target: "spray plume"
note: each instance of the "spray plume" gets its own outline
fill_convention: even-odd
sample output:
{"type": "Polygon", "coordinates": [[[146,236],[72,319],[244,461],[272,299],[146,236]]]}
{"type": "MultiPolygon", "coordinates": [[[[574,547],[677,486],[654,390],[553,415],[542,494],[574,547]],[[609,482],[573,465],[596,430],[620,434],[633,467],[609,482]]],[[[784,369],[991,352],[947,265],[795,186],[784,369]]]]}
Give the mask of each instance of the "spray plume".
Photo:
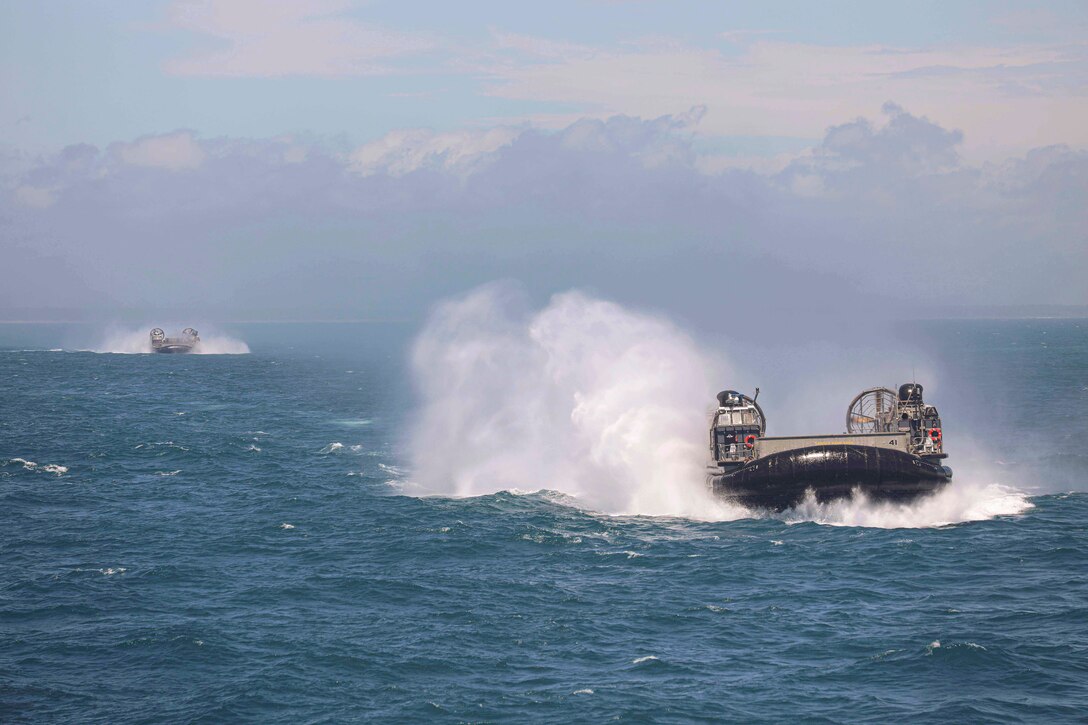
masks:
{"type": "MultiPolygon", "coordinates": [[[[733,379],[726,368],[703,355],[693,340],[669,322],[573,291],[555,296],[543,310],[531,311],[522,292],[510,284],[491,284],[438,306],[416,342],[412,362],[422,404],[414,428],[414,485],[426,493],[473,497],[503,490],[553,490],[575,497],[582,506],[608,514],[674,515],[711,521],[763,515],[712,497],[705,484],[707,406],[718,382],[733,379]]],[[[967,481],[909,505],[878,504],[861,497],[821,505],[810,499],[779,516],[785,520],[891,528],[933,526],[1019,513],[1032,505],[1016,490],[977,481],[967,481]]]]}
{"type": "Polygon", "coordinates": [[[490,285],[438,307],[413,350],[413,363],[423,402],[414,445],[417,482],[430,491],[459,495],[479,495],[506,489],[556,490],[577,497],[583,504],[602,512],[723,518],[743,513],[711,498],[703,485],[705,409],[710,387],[709,366],[691,340],[667,322],[574,292],[558,295],[541,312],[527,312],[524,296],[510,285],[490,285]]]}

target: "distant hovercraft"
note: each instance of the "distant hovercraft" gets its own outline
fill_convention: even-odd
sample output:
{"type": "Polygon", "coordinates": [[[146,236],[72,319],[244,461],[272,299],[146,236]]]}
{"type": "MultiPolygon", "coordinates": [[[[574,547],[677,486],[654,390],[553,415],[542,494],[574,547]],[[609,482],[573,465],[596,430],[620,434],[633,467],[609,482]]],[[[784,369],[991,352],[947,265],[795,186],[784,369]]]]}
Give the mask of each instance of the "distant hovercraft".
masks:
{"type": "Polygon", "coordinates": [[[729,389],[718,394],[718,405],[711,419],[708,484],[714,493],[747,506],[780,510],[799,504],[810,490],[819,502],[850,497],[857,490],[874,500],[907,501],[937,491],[950,482],[953,471],[939,462],[944,459],[942,424],[935,406],[924,404],[921,384],[909,383],[899,387],[898,392],[882,387],[867,389],[853,399],[847,412],[847,432],[841,435],[765,437],[766,420],[757,402],[758,388],[753,398],[729,389]]]}
{"type": "Polygon", "coordinates": [[[179,337],[167,337],[161,328],[155,328],[150,333],[151,347],[153,352],[160,353],[187,353],[192,352],[194,348],[200,341],[197,331],[191,327],[184,329],[179,337]]]}

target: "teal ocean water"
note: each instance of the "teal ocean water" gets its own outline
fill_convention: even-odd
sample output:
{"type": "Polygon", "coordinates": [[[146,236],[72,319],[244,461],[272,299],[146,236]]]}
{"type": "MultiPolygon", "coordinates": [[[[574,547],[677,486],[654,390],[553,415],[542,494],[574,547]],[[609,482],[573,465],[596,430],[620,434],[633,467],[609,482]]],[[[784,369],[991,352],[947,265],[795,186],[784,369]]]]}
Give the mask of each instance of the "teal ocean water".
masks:
{"type": "MultiPolygon", "coordinates": [[[[56,325],[0,325],[0,722],[19,722],[709,722],[1083,722],[1088,709],[1088,322],[1071,320],[913,322],[908,334],[942,417],[956,483],[943,500],[892,510],[863,502],[778,513],[707,510],[707,515],[660,515],[616,491],[623,480],[593,480],[612,465],[607,446],[548,470],[554,485],[497,458],[484,473],[457,457],[466,451],[480,460],[486,436],[507,440],[527,468],[575,444],[552,429],[489,418],[489,430],[472,428],[478,412],[455,401],[517,396],[509,386],[465,392],[466,378],[446,375],[460,348],[440,345],[434,358],[408,363],[413,330],[381,325],[237,325],[208,341],[210,355],[138,355],[142,330],[87,341],[79,328],[56,325]]],[[[736,345],[733,362],[789,357],[788,351],[757,343],[736,345]]],[[[792,405],[764,384],[771,427],[792,405]]],[[[802,342],[797,365],[837,354],[802,342]]],[[[656,450],[639,466],[656,467],[676,453],[656,450]]],[[[846,380],[843,391],[900,380],[846,380]]],[[[526,411],[529,419],[551,415],[543,403],[526,411]]],[[[494,356],[494,347],[475,346],[473,356],[494,356]]],[[[782,369],[779,392],[797,371],[782,369]]],[[[809,406],[798,385],[790,400],[809,406]]],[[[827,414],[840,419],[848,397],[827,414]]]]}

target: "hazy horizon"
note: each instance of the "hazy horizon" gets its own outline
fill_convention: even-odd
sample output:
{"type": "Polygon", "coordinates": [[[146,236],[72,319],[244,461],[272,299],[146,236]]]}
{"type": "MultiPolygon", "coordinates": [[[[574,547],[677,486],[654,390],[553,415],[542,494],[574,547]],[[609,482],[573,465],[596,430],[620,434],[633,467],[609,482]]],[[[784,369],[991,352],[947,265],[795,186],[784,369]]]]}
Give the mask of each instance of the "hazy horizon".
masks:
{"type": "MultiPolygon", "coordinates": [[[[11,319],[0,319],[0,324],[20,325],[81,324],[105,325],[116,324],[159,324],[183,326],[196,323],[191,320],[201,320],[201,324],[393,324],[417,325],[425,321],[426,315],[383,318],[317,317],[280,317],[253,315],[249,316],[221,317],[206,313],[186,313],[179,311],[132,310],[108,312],[73,308],[66,310],[10,310],[11,319]],[[37,312],[42,317],[18,316],[20,312],[37,312]]],[[[936,308],[929,310],[921,309],[916,316],[900,316],[892,319],[903,322],[935,320],[1006,319],[1088,319],[1088,305],[1040,305],[1006,306],[994,305],[956,308],[936,308]]],[[[809,310],[797,314],[815,317],[823,313],[809,310]]],[[[564,292],[581,290],[571,289],[564,292]]]]}

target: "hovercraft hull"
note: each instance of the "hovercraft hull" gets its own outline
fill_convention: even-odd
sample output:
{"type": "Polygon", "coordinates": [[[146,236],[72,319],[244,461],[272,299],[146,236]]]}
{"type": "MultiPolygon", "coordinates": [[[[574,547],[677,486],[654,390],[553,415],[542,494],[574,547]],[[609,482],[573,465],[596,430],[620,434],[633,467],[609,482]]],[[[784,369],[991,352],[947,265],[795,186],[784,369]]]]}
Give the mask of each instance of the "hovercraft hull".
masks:
{"type": "Polygon", "coordinates": [[[871,499],[887,501],[908,501],[939,490],[951,480],[950,469],[900,450],[870,446],[834,444],[810,446],[767,455],[728,471],[711,474],[708,482],[715,493],[747,506],[782,510],[796,505],[803,500],[807,491],[811,490],[819,502],[851,497],[858,490],[871,499]]]}
{"type": "Polygon", "coordinates": [[[153,347],[153,352],[164,354],[174,354],[189,353],[193,350],[193,345],[177,344],[164,344],[164,345],[153,347]]]}

